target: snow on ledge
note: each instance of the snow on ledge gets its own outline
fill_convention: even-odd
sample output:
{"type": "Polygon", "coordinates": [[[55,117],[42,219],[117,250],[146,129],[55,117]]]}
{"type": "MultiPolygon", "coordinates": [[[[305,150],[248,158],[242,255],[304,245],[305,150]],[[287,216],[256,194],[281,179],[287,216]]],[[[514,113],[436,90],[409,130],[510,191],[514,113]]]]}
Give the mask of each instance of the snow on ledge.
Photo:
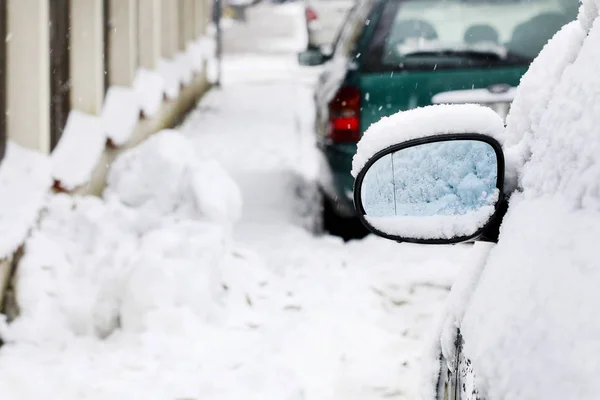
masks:
{"type": "Polygon", "coordinates": [[[180,67],[177,62],[173,60],[161,59],[158,63],[157,71],[164,80],[164,92],[168,99],[175,99],[179,96],[180,90],[181,79],[180,67]]]}
{"type": "Polygon", "coordinates": [[[106,146],[106,137],[100,117],[87,114],[73,109],[69,115],[64,131],[58,144],[51,155],[52,165],[52,177],[59,182],[62,188],[70,191],[88,182],[106,146]]]}
{"type": "Polygon", "coordinates": [[[150,118],[154,116],[160,107],[164,98],[165,86],[165,82],[163,77],[158,72],[146,69],[139,69],[134,80],[133,87],[136,94],[138,103],[145,117],[150,118]]]}
{"type": "Polygon", "coordinates": [[[203,71],[204,67],[204,62],[207,57],[205,57],[204,50],[201,45],[199,41],[191,41],[187,43],[186,52],[190,60],[192,72],[195,73],[199,73],[203,71]]]}
{"type": "Polygon", "coordinates": [[[194,74],[193,61],[191,54],[186,51],[181,52],[177,53],[173,61],[175,62],[180,83],[184,85],[189,85],[193,79],[194,74]]]}
{"type": "Polygon", "coordinates": [[[26,149],[14,143],[8,142],[6,152],[6,156],[0,164],[0,259],[5,259],[15,252],[24,242],[30,230],[36,223],[40,212],[45,203],[45,197],[52,184],[50,173],[50,163],[48,157],[34,151],[26,149]]]}
{"type": "Polygon", "coordinates": [[[504,124],[502,118],[490,108],[474,104],[457,104],[455,105],[436,105],[421,107],[407,111],[401,111],[388,117],[384,117],[379,121],[371,125],[364,134],[357,147],[357,151],[353,159],[352,174],[355,178],[368,160],[378,152],[394,145],[410,140],[439,134],[462,133],[476,133],[488,135],[503,143],[502,135],[504,131],[504,124]]]}
{"type": "Polygon", "coordinates": [[[140,112],[139,99],[134,89],[116,86],[108,88],[101,116],[102,121],[106,134],[113,144],[117,146],[121,146],[128,142],[132,135],[136,125],[139,120],[140,112]]]}

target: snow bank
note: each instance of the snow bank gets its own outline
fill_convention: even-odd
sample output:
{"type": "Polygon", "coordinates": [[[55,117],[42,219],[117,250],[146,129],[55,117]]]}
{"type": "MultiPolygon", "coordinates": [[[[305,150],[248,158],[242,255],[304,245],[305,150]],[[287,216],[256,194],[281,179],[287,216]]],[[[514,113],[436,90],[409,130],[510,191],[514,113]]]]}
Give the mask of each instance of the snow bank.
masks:
{"type": "Polygon", "coordinates": [[[145,69],[139,69],[136,74],[133,85],[137,97],[137,101],[144,115],[145,116],[150,118],[154,116],[158,110],[164,98],[164,88],[165,82],[162,76],[157,72],[145,69]]]}
{"type": "Polygon", "coordinates": [[[51,156],[52,166],[52,177],[59,182],[61,187],[67,190],[73,190],[88,182],[106,145],[107,138],[103,128],[102,120],[98,117],[75,110],[71,110],[67,122],[60,139],[51,156]]]}
{"type": "Polygon", "coordinates": [[[210,317],[210,311],[218,306],[218,296],[222,290],[219,272],[230,251],[230,226],[239,216],[241,208],[239,189],[218,165],[210,161],[198,162],[189,141],[177,132],[168,130],[157,134],[136,148],[127,151],[116,160],[110,172],[104,200],[94,197],[72,197],[60,194],[51,197],[41,224],[26,244],[26,252],[21,262],[17,277],[17,298],[21,314],[3,335],[6,340],[41,342],[67,341],[76,336],[106,337],[120,328],[126,331],[139,332],[160,321],[163,312],[184,307],[202,320],[210,317]]]}
{"type": "Polygon", "coordinates": [[[469,104],[459,105],[438,105],[423,107],[408,111],[402,111],[391,116],[383,118],[369,127],[358,144],[357,151],[353,159],[352,168],[352,175],[356,177],[367,161],[378,152],[393,145],[413,139],[439,134],[460,133],[478,133],[491,136],[503,143],[503,137],[504,125],[501,117],[491,109],[482,106],[469,104]]]}
{"type": "Polygon", "coordinates": [[[241,195],[237,186],[218,163],[199,159],[191,142],[175,130],[163,130],[133,149],[126,152],[115,161],[109,173],[104,197],[109,198],[114,197],[127,206],[151,211],[150,217],[161,217],[169,214],[189,218],[201,218],[226,223],[232,223],[240,219],[242,203],[241,195]]]}
{"type": "Polygon", "coordinates": [[[108,137],[114,145],[119,146],[126,144],[132,135],[140,115],[139,97],[134,89],[123,87],[113,86],[108,89],[104,102],[101,118],[106,133],[108,137]]]}
{"type": "Polygon", "coordinates": [[[10,141],[7,144],[5,157],[0,164],[0,259],[5,259],[12,255],[24,242],[30,230],[37,222],[40,211],[43,207],[46,195],[52,184],[50,173],[50,163],[48,158],[36,152],[28,150],[10,141]]]}

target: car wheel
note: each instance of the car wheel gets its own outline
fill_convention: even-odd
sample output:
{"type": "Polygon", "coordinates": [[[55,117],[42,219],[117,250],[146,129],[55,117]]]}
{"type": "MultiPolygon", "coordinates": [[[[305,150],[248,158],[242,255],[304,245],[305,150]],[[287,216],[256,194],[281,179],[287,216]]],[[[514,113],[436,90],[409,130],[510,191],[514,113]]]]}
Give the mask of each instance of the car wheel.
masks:
{"type": "Polygon", "coordinates": [[[363,239],[369,232],[360,221],[357,217],[347,217],[339,215],[332,200],[329,199],[326,195],[322,194],[322,227],[324,232],[333,235],[340,237],[346,241],[354,239],[363,239]]]}

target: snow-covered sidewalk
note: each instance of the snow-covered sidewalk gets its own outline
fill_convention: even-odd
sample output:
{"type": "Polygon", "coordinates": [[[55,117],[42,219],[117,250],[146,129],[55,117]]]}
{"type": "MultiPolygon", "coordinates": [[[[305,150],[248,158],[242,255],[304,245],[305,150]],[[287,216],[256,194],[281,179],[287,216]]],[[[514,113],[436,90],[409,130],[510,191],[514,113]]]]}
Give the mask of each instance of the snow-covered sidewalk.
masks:
{"type": "MultiPolygon", "coordinates": [[[[112,168],[104,198],[56,196],[50,199],[42,226],[30,237],[17,281],[21,317],[0,331],[7,343],[0,350],[0,399],[12,400],[48,398],[64,399],[190,399],[323,400],[416,399],[422,339],[459,269],[472,256],[469,246],[437,247],[402,245],[374,237],[347,243],[336,237],[314,235],[308,231],[316,211],[313,194],[316,163],[310,128],[311,73],[296,67],[294,54],[272,55],[248,54],[228,57],[224,66],[224,86],[207,96],[179,130],[162,132],[120,158],[112,168]]],[[[291,4],[285,12],[292,13],[297,5],[291,4]]]]}

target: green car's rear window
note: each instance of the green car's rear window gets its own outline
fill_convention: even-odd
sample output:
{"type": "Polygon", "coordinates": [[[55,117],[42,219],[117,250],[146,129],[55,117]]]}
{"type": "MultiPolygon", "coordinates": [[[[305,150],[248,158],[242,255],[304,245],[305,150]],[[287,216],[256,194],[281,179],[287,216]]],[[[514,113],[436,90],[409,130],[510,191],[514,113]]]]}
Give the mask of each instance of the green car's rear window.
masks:
{"type": "Polygon", "coordinates": [[[578,0],[393,0],[382,4],[379,10],[380,16],[363,61],[368,68],[379,70],[412,69],[436,69],[490,66],[525,65],[531,62],[550,38],[564,25],[577,17],[578,0]]]}

